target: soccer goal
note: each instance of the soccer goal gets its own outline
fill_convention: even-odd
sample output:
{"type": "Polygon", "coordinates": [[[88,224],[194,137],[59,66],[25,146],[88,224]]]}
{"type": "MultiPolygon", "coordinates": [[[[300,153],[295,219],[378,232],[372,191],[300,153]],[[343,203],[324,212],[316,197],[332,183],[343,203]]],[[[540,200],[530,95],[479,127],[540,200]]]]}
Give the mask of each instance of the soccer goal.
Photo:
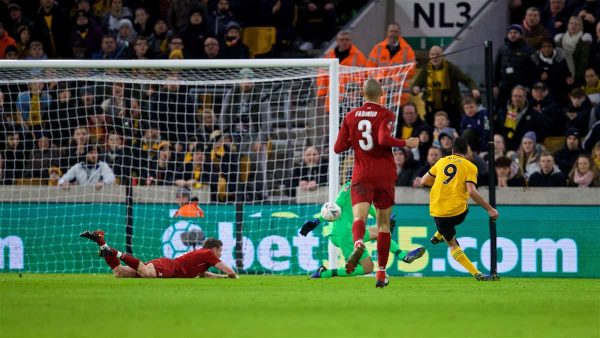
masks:
{"type": "Polygon", "coordinates": [[[205,237],[217,237],[224,242],[223,260],[244,273],[306,274],[322,264],[335,266],[339,258],[336,250],[329,250],[327,225],[323,225],[304,238],[297,232],[306,219],[313,218],[325,201],[334,200],[340,185],[351,176],[352,154],[335,155],[332,150],[341,118],[345,112],[362,104],[361,85],[366,78],[376,77],[384,84],[386,101],[382,103],[393,109],[399,109],[403,82],[412,65],[384,68],[340,67],[336,59],[268,59],[262,60],[204,60],[92,61],[86,60],[0,61],[0,105],[3,109],[0,168],[2,187],[0,194],[0,245],[6,254],[0,257],[0,271],[20,270],[34,272],[108,272],[104,262],[95,256],[95,247],[77,236],[84,230],[104,229],[109,245],[131,252],[143,259],[175,257],[201,245],[205,237]]]}

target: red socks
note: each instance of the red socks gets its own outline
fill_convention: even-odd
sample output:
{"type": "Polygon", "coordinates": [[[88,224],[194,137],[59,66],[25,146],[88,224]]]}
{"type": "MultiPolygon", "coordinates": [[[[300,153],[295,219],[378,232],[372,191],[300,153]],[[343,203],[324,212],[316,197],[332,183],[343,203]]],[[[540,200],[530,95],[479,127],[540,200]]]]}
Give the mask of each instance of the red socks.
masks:
{"type": "Polygon", "coordinates": [[[377,241],[378,263],[378,267],[385,270],[387,265],[391,241],[391,237],[390,233],[382,232],[378,233],[377,241]]]}
{"type": "Polygon", "coordinates": [[[363,241],[365,234],[366,228],[365,221],[361,220],[355,220],[353,223],[352,227],[353,241],[355,243],[358,241],[363,241]]]}
{"type": "Polygon", "coordinates": [[[138,268],[140,263],[140,260],[133,256],[128,254],[123,253],[120,259],[127,265],[137,271],[138,268]]]}
{"type": "Polygon", "coordinates": [[[104,241],[104,237],[100,237],[97,241],[96,239],[96,243],[100,246],[102,246],[106,244],[105,239],[104,241]]]}
{"type": "Polygon", "coordinates": [[[111,248],[112,251],[114,255],[112,256],[105,256],[104,258],[106,262],[113,271],[117,266],[121,265],[120,264],[119,260],[116,256],[117,252],[117,250],[111,248]]]}

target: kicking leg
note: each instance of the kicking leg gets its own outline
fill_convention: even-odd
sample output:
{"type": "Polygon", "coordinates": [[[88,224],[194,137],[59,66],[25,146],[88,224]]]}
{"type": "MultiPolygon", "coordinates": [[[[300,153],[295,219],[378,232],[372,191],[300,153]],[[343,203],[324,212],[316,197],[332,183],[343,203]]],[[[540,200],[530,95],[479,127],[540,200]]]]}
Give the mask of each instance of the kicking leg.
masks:
{"type": "Polygon", "coordinates": [[[104,250],[110,249],[106,243],[104,237],[104,231],[100,230],[94,231],[85,231],[79,235],[80,237],[89,239],[97,243],[100,247],[100,251],[99,255],[105,259],[105,261],[113,271],[121,265],[118,259],[115,255],[107,255],[103,253],[103,249],[104,250]]]}
{"type": "MultiPolygon", "coordinates": [[[[398,259],[406,263],[410,264],[415,260],[423,256],[426,250],[424,247],[420,247],[414,250],[410,251],[400,249],[398,244],[395,240],[390,240],[390,252],[394,254],[398,259]]],[[[369,227],[364,240],[367,241],[374,241],[377,239],[378,235],[377,227],[369,227]]]]}

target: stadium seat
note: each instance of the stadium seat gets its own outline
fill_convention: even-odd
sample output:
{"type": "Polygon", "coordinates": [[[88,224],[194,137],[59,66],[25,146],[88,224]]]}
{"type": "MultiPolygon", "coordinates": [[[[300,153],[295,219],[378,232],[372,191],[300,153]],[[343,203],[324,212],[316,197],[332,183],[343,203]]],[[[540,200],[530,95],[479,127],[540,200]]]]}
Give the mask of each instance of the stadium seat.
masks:
{"type": "Polygon", "coordinates": [[[275,27],[246,27],[243,31],[243,35],[242,40],[245,45],[249,47],[250,53],[250,57],[253,58],[257,55],[265,54],[271,51],[273,46],[276,41],[276,31],[275,27]]]}
{"type": "Polygon", "coordinates": [[[553,153],[563,148],[565,144],[565,139],[567,139],[563,136],[555,136],[553,137],[549,137],[545,138],[543,145],[546,150],[553,153]]]}

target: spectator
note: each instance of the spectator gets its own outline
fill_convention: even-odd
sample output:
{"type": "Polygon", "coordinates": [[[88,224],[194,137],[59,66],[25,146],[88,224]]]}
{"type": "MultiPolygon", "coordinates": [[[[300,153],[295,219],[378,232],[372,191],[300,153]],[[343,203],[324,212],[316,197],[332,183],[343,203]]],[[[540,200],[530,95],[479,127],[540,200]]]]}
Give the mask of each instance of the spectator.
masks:
{"type": "Polygon", "coordinates": [[[0,20],[0,59],[4,59],[6,58],[5,51],[8,46],[16,46],[16,42],[8,33],[5,29],[3,24],[0,20]]]}
{"type": "Polygon", "coordinates": [[[165,19],[163,18],[158,18],[153,26],[153,30],[152,34],[149,39],[150,50],[151,54],[157,58],[167,58],[169,51],[169,41],[171,34],[169,30],[165,19]]]}
{"type": "Polygon", "coordinates": [[[585,94],[584,90],[580,88],[574,88],[569,94],[570,104],[564,109],[565,115],[565,119],[562,124],[563,128],[563,133],[570,128],[575,128],[585,133],[588,129],[590,114],[592,108],[591,103],[585,94]]]}
{"type": "Polygon", "coordinates": [[[131,98],[129,100],[129,107],[125,109],[123,116],[117,116],[114,120],[114,126],[116,133],[123,137],[123,143],[130,147],[137,147],[142,137],[142,130],[145,129],[148,122],[148,117],[142,118],[141,108],[139,99],[131,98]]]}
{"type": "Polygon", "coordinates": [[[110,5],[109,11],[104,15],[101,25],[104,33],[117,34],[120,28],[120,21],[123,19],[129,19],[131,23],[132,13],[130,9],[123,5],[123,0],[110,0],[110,5]]]}
{"type": "Polygon", "coordinates": [[[592,36],[588,33],[584,33],[582,29],[582,19],[576,16],[572,16],[569,20],[567,31],[564,33],[557,34],[554,38],[558,47],[561,47],[566,53],[567,58],[566,59],[570,71],[574,76],[576,84],[580,85],[584,83],[584,73],[588,66],[589,57],[591,48],[592,36]]]}
{"type": "Polygon", "coordinates": [[[219,41],[215,38],[212,37],[208,37],[204,42],[204,56],[208,59],[218,59],[222,58],[219,41]]]}
{"type": "Polygon", "coordinates": [[[15,180],[22,178],[25,166],[25,153],[23,145],[21,141],[20,133],[13,130],[7,132],[6,141],[6,147],[3,151],[2,156],[4,163],[4,171],[2,179],[6,185],[11,185],[15,183],[15,180]]]}
{"type": "MultiPolygon", "coordinates": [[[[498,159],[500,157],[507,157],[512,158],[514,154],[514,151],[507,151],[506,144],[504,138],[501,134],[495,134],[493,139],[494,145],[494,159],[498,159]]],[[[487,151],[485,152],[481,152],[479,156],[487,162],[488,160],[488,152],[487,151]]]]}
{"type": "Polygon", "coordinates": [[[29,50],[31,39],[31,34],[30,29],[27,25],[22,25],[17,28],[17,32],[16,39],[17,37],[16,46],[18,51],[19,59],[26,59],[29,55],[29,50]]]}
{"type": "Polygon", "coordinates": [[[177,56],[176,58],[181,59],[185,58],[184,57],[184,53],[188,54],[185,48],[184,42],[181,36],[177,35],[172,35],[170,38],[168,45],[167,56],[170,59],[176,57],[171,57],[174,52],[178,55],[177,56]]]}
{"type": "Polygon", "coordinates": [[[433,135],[433,145],[439,147],[440,145],[439,138],[440,132],[445,131],[449,136],[450,134],[453,138],[459,135],[454,128],[449,127],[449,123],[448,114],[444,111],[439,111],[435,113],[433,122],[434,126],[433,135]]]}
{"type": "Polygon", "coordinates": [[[592,126],[582,142],[582,145],[584,150],[588,150],[592,148],[596,149],[597,142],[599,142],[600,140],[600,120],[599,120],[592,126]]]}
{"type": "Polygon", "coordinates": [[[38,137],[41,136],[44,124],[47,120],[50,106],[51,98],[45,90],[44,92],[44,83],[40,82],[30,82],[28,85],[28,91],[26,91],[19,93],[16,103],[16,122],[20,124],[23,128],[32,132],[38,137]]]}
{"type": "Polygon", "coordinates": [[[176,175],[175,186],[184,187],[196,189],[200,189],[204,187],[209,187],[211,192],[211,200],[216,201],[217,192],[218,176],[213,170],[211,163],[206,160],[206,156],[200,144],[196,144],[195,148],[192,153],[193,153],[192,161],[185,163],[176,175]]]}
{"type": "Polygon", "coordinates": [[[111,88],[111,92],[109,97],[102,101],[100,107],[105,115],[107,120],[112,122],[115,118],[119,117],[123,117],[125,114],[125,110],[127,107],[128,102],[125,98],[125,86],[123,82],[113,82],[111,88]]]}
{"type": "Polygon", "coordinates": [[[147,38],[143,36],[139,36],[134,43],[134,48],[133,59],[142,60],[151,58],[149,55],[149,46],[147,38]]]}
{"type": "Polygon", "coordinates": [[[264,179],[266,157],[266,144],[271,127],[269,122],[270,116],[270,98],[268,93],[264,91],[261,83],[253,83],[252,80],[255,76],[254,72],[247,68],[242,68],[239,73],[241,83],[237,84],[225,94],[220,116],[221,120],[220,124],[223,132],[232,136],[235,143],[239,145],[240,156],[248,156],[255,184],[260,185],[254,190],[262,191],[261,185],[264,179]]]}
{"type": "Polygon", "coordinates": [[[563,136],[563,129],[561,125],[564,121],[563,113],[557,104],[549,94],[548,87],[542,82],[536,82],[532,89],[532,98],[530,102],[532,109],[542,115],[547,121],[549,127],[547,131],[548,136],[563,136]]]}
{"type": "MultiPolygon", "coordinates": [[[[92,54],[92,59],[123,59],[127,58],[128,53],[128,46],[123,45],[118,49],[116,39],[113,35],[109,34],[103,36],[100,50],[97,52],[92,54]]],[[[114,0],[117,1],[121,0],[114,0]]]]}
{"type": "Polygon", "coordinates": [[[555,168],[554,158],[552,154],[545,151],[541,153],[539,161],[539,170],[531,174],[528,181],[528,185],[531,187],[564,187],[566,183],[565,179],[563,175],[559,169],[555,168]]]}
{"type": "Polygon", "coordinates": [[[433,135],[431,130],[428,128],[426,129],[421,129],[417,135],[419,139],[419,146],[416,148],[410,149],[413,155],[413,159],[421,165],[426,162],[427,156],[429,149],[432,145],[433,141],[433,135]]]}
{"type": "Polygon", "coordinates": [[[176,167],[175,162],[173,159],[171,147],[169,142],[163,140],[158,147],[158,156],[153,160],[149,160],[147,166],[142,166],[140,178],[142,179],[142,184],[147,185],[172,185],[175,181],[176,167]]]}
{"type": "MultiPolygon", "coordinates": [[[[445,128],[440,131],[438,139],[439,139],[439,147],[441,149],[442,153],[442,157],[452,155],[452,150],[454,139],[456,134],[454,130],[451,128],[445,128]]],[[[434,147],[437,147],[436,145],[434,143],[434,147]]]]}
{"type": "Polygon", "coordinates": [[[205,216],[204,211],[199,207],[197,199],[192,198],[191,194],[191,190],[185,187],[177,190],[176,196],[176,200],[179,207],[173,216],[174,217],[181,217],[204,218],[205,216]]]}
{"type": "Polygon", "coordinates": [[[51,167],[56,167],[59,165],[60,153],[58,149],[52,147],[49,138],[44,135],[36,140],[37,148],[32,150],[27,161],[25,175],[26,177],[35,178],[48,179],[49,177],[51,167]]]}
{"type": "Polygon", "coordinates": [[[600,3],[595,0],[588,0],[580,2],[584,3],[573,13],[577,16],[582,19],[583,26],[583,31],[590,34],[594,32],[596,22],[600,16],[600,3]]]}
{"type": "Polygon", "coordinates": [[[215,114],[213,110],[207,108],[202,111],[201,114],[197,114],[198,124],[195,134],[198,138],[198,142],[197,147],[206,152],[209,152],[212,147],[210,141],[210,137],[212,133],[218,130],[217,121],[215,114]]]}
{"type": "Polygon", "coordinates": [[[597,104],[600,103],[600,79],[597,74],[594,68],[592,67],[585,70],[585,83],[582,88],[593,106],[597,104]]]}
{"type": "MultiPolygon", "coordinates": [[[[93,88],[88,86],[89,87],[84,87],[79,90],[79,100],[77,104],[77,120],[70,120],[71,125],[69,129],[72,129],[73,125],[78,126],[87,127],[89,125],[94,129],[93,133],[98,138],[99,132],[98,127],[104,128],[106,123],[106,118],[103,111],[95,102],[95,92],[93,88]]],[[[102,130],[101,134],[104,135],[105,130],[102,130]]]]}
{"type": "Polygon", "coordinates": [[[512,91],[511,99],[505,107],[506,108],[500,110],[497,117],[499,129],[507,141],[508,148],[512,150],[515,149],[525,133],[529,131],[534,131],[542,143],[548,123],[546,117],[542,115],[531,107],[527,100],[527,90],[524,86],[517,85],[512,91]]]}
{"type": "Polygon", "coordinates": [[[18,29],[22,26],[29,27],[27,28],[33,27],[33,23],[29,17],[23,16],[21,6],[15,3],[10,3],[7,8],[9,12],[10,22],[6,25],[7,31],[8,29],[10,37],[16,38],[19,36],[18,29]]]}
{"type": "Polygon", "coordinates": [[[233,21],[236,21],[233,14],[230,9],[230,4],[229,0],[219,0],[217,4],[217,8],[212,12],[211,16],[213,24],[212,30],[215,36],[219,37],[225,35],[225,29],[228,24],[233,21]]]}
{"type": "Polygon", "coordinates": [[[412,182],[414,178],[414,166],[411,160],[410,152],[404,148],[394,148],[393,152],[395,165],[396,165],[396,173],[397,175],[396,186],[402,186],[407,187],[411,186],[412,182]]]}
{"type": "Polygon", "coordinates": [[[118,24],[118,32],[116,37],[117,41],[117,46],[121,48],[125,47],[128,51],[130,49],[129,45],[133,45],[133,44],[137,38],[137,32],[133,29],[133,25],[129,19],[121,19],[118,24]]]}
{"type": "Polygon", "coordinates": [[[600,141],[595,144],[595,145],[591,150],[591,158],[595,165],[600,171],[600,141]]]}
{"type": "Polygon", "coordinates": [[[580,138],[580,134],[578,130],[574,128],[570,128],[567,132],[567,136],[565,142],[565,146],[554,154],[555,161],[561,171],[562,172],[566,173],[570,171],[579,155],[583,153],[580,147],[579,138],[580,138]]]}
{"type": "MultiPolygon", "coordinates": [[[[369,54],[367,62],[367,67],[385,67],[404,64],[414,62],[416,60],[414,51],[410,45],[400,36],[400,25],[397,23],[393,23],[387,26],[386,39],[380,42],[373,47],[369,54]]],[[[414,68],[411,69],[406,76],[403,87],[403,94],[400,101],[403,104],[408,101],[409,85],[415,74],[414,68]]],[[[382,74],[385,78],[388,74],[383,73],[382,74]]],[[[389,79],[393,81],[397,79],[389,79]]],[[[396,99],[394,102],[398,102],[396,99]]]]}
{"type": "Polygon", "coordinates": [[[597,167],[588,154],[580,154],[577,158],[573,165],[571,170],[568,176],[568,186],[575,187],[600,187],[600,175],[597,167]]]}
{"type": "Polygon", "coordinates": [[[541,23],[541,17],[540,10],[535,7],[529,7],[526,12],[525,18],[523,21],[524,38],[527,44],[537,50],[540,48],[542,41],[550,36],[549,32],[541,23]]]}
{"type": "Polygon", "coordinates": [[[51,58],[63,58],[68,56],[67,39],[64,38],[69,36],[69,26],[67,18],[58,6],[53,0],[40,0],[40,5],[38,13],[34,18],[34,30],[33,35],[34,39],[41,41],[48,54],[51,58]]]}
{"type": "Polygon", "coordinates": [[[206,8],[202,0],[172,0],[168,12],[168,23],[170,28],[175,32],[182,32],[188,24],[190,19],[191,10],[198,8],[202,10],[201,18],[206,18],[206,8]]]}
{"type": "Polygon", "coordinates": [[[89,18],[89,14],[84,11],[77,11],[76,15],[75,24],[72,30],[69,41],[69,45],[71,49],[78,44],[82,44],[85,49],[83,53],[85,58],[89,58],[93,52],[100,48],[102,41],[102,35],[100,29],[96,25],[94,21],[89,18]]]}
{"type": "Polygon", "coordinates": [[[533,173],[539,169],[539,156],[541,151],[541,147],[536,144],[537,139],[534,132],[527,132],[523,137],[519,148],[516,153],[512,156],[513,158],[512,160],[516,163],[520,171],[524,173],[522,174],[527,178],[533,173]]]}
{"type": "Polygon", "coordinates": [[[196,59],[202,58],[204,42],[207,37],[211,35],[209,28],[203,9],[197,8],[190,9],[188,26],[180,33],[185,47],[186,57],[196,59]]]}
{"type": "Polygon", "coordinates": [[[516,85],[526,86],[530,86],[530,57],[536,51],[523,40],[523,29],[520,25],[514,24],[507,29],[505,43],[498,49],[494,65],[495,66],[494,75],[494,96],[497,100],[499,108],[501,107],[511,98],[511,92],[516,85]]]}
{"type": "Polygon", "coordinates": [[[410,137],[418,137],[422,129],[432,130],[430,126],[426,123],[418,116],[417,111],[416,105],[412,103],[408,103],[403,106],[401,110],[402,114],[397,124],[396,134],[396,138],[406,139],[410,137]]]}
{"type": "Polygon", "coordinates": [[[34,40],[29,45],[28,49],[28,53],[26,57],[27,60],[44,60],[48,59],[48,55],[46,53],[43,45],[41,42],[34,40]]]}
{"type": "Polygon", "coordinates": [[[564,33],[566,29],[568,21],[569,15],[567,10],[565,10],[565,0],[549,0],[549,4],[543,12],[542,17],[544,27],[546,28],[551,36],[553,36],[559,33],[564,33]]]}
{"type": "Polygon", "coordinates": [[[85,160],[77,163],[70,168],[60,179],[58,185],[66,189],[73,184],[82,186],[95,185],[96,190],[100,190],[106,185],[112,185],[115,181],[115,176],[112,170],[107,163],[98,159],[98,147],[94,145],[88,145],[86,148],[85,160]]]}
{"type": "Polygon", "coordinates": [[[71,135],[71,142],[67,151],[67,156],[62,158],[61,168],[65,169],[85,160],[85,158],[87,151],[87,147],[89,143],[89,138],[90,138],[88,130],[86,126],[78,126],[80,127],[75,127],[71,135]]]}
{"type": "Polygon", "coordinates": [[[294,197],[295,195],[296,188],[299,188],[304,191],[314,191],[320,186],[327,186],[327,175],[328,169],[327,162],[323,161],[319,151],[316,147],[310,146],[305,149],[302,163],[294,168],[292,174],[289,185],[290,189],[290,196],[294,197]]]}
{"type": "MultiPolygon", "coordinates": [[[[298,49],[305,51],[315,48],[321,48],[321,44],[327,41],[333,37],[335,25],[337,20],[334,2],[329,0],[310,0],[306,1],[300,1],[298,7],[298,20],[296,25],[297,32],[304,42],[298,49]]],[[[275,10],[280,11],[283,1],[276,1],[271,11],[275,14],[275,10]]]]}
{"type": "Polygon", "coordinates": [[[442,152],[440,148],[434,147],[430,147],[427,154],[427,159],[425,163],[421,167],[417,169],[414,180],[412,186],[415,188],[419,188],[424,186],[421,181],[421,177],[427,173],[432,166],[442,157],[442,152]]]}
{"type": "Polygon", "coordinates": [[[459,83],[462,83],[470,89],[471,93],[475,99],[479,98],[480,93],[474,80],[452,63],[446,60],[443,56],[443,49],[438,46],[433,46],[429,52],[429,61],[426,67],[421,68],[413,82],[412,93],[417,96],[422,91],[425,102],[426,111],[425,120],[428,124],[432,124],[436,112],[442,110],[447,112],[452,127],[457,128],[460,126],[460,109],[461,97],[459,83]]]}
{"type": "Polygon", "coordinates": [[[598,22],[595,27],[595,32],[590,51],[590,55],[588,65],[594,68],[597,74],[600,74],[600,22],[598,22]]]}
{"type": "Polygon", "coordinates": [[[237,200],[242,202],[246,197],[246,193],[243,186],[238,187],[239,178],[240,174],[239,169],[239,154],[237,150],[237,146],[233,143],[233,138],[229,135],[223,134],[221,130],[215,130],[210,136],[209,141],[212,141],[211,152],[211,161],[215,170],[220,176],[218,186],[218,200],[222,202],[233,201],[237,200]]]}
{"type": "Polygon", "coordinates": [[[462,99],[462,105],[464,113],[461,120],[460,127],[461,135],[466,138],[470,147],[475,151],[479,151],[483,149],[488,139],[487,129],[488,119],[488,112],[482,105],[478,106],[476,101],[473,97],[467,96],[462,99]]]}
{"type": "Polygon", "coordinates": [[[5,50],[5,58],[11,60],[15,60],[19,59],[19,55],[18,52],[17,47],[13,45],[9,45],[5,50]]]}
{"type": "Polygon", "coordinates": [[[121,136],[112,130],[108,135],[104,153],[102,155],[102,160],[108,164],[114,173],[116,180],[116,184],[128,184],[131,177],[131,166],[130,162],[131,156],[123,146],[123,141],[121,136]]]}
{"type": "Polygon", "coordinates": [[[241,39],[242,35],[241,32],[241,28],[238,23],[232,21],[226,26],[225,35],[225,40],[222,53],[224,58],[229,59],[245,59],[249,58],[249,48],[243,43],[241,39]]]}
{"type": "Polygon", "coordinates": [[[574,84],[574,78],[568,67],[564,50],[560,48],[555,48],[555,44],[554,40],[550,38],[542,41],[540,50],[531,55],[532,71],[532,77],[536,83],[541,82],[546,86],[552,99],[562,106],[567,103],[567,97],[568,87],[574,84]]]}
{"type": "Polygon", "coordinates": [[[157,123],[163,134],[163,138],[174,144],[178,142],[186,142],[195,129],[194,120],[193,105],[191,101],[191,97],[187,95],[187,89],[178,83],[179,79],[176,75],[170,75],[165,78],[169,82],[162,86],[158,92],[153,96],[152,105],[150,109],[151,119],[157,123]]]}
{"type": "Polygon", "coordinates": [[[496,185],[498,188],[511,187],[525,187],[525,179],[522,174],[521,170],[516,166],[510,158],[504,156],[500,156],[495,161],[495,169],[497,181],[496,185]]]}
{"type": "Polygon", "coordinates": [[[70,132],[74,125],[80,125],[81,121],[85,127],[85,118],[78,117],[77,110],[77,103],[73,96],[71,91],[67,86],[67,82],[59,82],[58,98],[51,103],[51,109],[49,109],[46,124],[47,131],[46,134],[51,137],[51,142],[60,147],[66,146],[68,144],[70,137],[70,132]]]}
{"type": "Polygon", "coordinates": [[[143,7],[137,7],[135,10],[134,28],[138,36],[150,36],[153,32],[153,26],[150,20],[150,15],[147,8],[143,7]]]}

